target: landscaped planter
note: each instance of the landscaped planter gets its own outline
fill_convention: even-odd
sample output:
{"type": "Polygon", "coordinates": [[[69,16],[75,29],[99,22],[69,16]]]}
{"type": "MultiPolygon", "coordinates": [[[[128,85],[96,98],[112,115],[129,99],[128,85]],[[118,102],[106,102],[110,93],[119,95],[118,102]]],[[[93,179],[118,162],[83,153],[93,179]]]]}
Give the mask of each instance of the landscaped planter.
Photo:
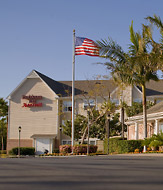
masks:
{"type": "Polygon", "coordinates": [[[0,154],[0,158],[7,158],[7,154],[0,154]]]}
{"type": "Polygon", "coordinates": [[[163,146],[159,146],[159,151],[163,151],[163,146]]]}

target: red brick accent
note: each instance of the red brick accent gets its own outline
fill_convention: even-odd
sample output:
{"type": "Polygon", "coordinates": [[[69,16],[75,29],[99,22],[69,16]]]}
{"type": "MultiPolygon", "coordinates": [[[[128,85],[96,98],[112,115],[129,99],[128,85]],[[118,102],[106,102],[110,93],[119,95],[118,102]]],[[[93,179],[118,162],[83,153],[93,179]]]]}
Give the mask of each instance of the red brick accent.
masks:
{"type": "Polygon", "coordinates": [[[128,140],[132,140],[135,139],[135,125],[130,125],[132,126],[128,126],[128,140]]]}
{"type": "MultiPolygon", "coordinates": [[[[128,126],[128,140],[132,140],[135,139],[135,125],[130,125],[132,126],[128,126]]],[[[147,138],[151,137],[154,133],[154,124],[152,123],[148,123],[147,126],[147,138]]],[[[138,124],[138,139],[144,139],[144,128],[143,124],[138,124]]]]}
{"type": "MultiPolygon", "coordinates": [[[[18,139],[7,139],[7,152],[13,148],[18,147],[18,139]]],[[[31,139],[21,139],[20,142],[20,147],[33,147],[33,140],[31,139]]]]}
{"type": "Polygon", "coordinates": [[[138,132],[139,130],[138,138],[140,139],[144,139],[144,129],[143,124],[139,124],[139,127],[138,132]]]}

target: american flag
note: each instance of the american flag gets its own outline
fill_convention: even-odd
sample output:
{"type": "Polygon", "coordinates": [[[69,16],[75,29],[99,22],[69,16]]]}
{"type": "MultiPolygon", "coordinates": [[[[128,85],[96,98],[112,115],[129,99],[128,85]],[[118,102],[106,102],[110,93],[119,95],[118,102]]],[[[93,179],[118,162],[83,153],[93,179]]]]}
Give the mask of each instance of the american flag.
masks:
{"type": "Polygon", "coordinates": [[[76,37],[75,40],[75,55],[82,55],[95,56],[99,56],[99,49],[97,45],[96,45],[94,41],[87,38],[81,37],[76,37]]]}

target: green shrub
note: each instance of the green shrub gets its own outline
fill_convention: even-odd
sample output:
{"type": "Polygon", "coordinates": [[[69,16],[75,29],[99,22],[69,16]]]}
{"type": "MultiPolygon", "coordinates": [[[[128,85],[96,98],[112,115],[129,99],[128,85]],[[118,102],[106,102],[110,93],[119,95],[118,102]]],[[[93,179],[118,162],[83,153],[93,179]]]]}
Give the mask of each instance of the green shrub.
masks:
{"type": "Polygon", "coordinates": [[[153,148],[158,149],[158,147],[162,145],[162,143],[161,142],[157,140],[153,140],[149,145],[150,148],[155,147],[153,148]]]}
{"type": "Polygon", "coordinates": [[[53,151],[53,153],[59,153],[59,149],[57,148],[56,147],[53,151]]]}
{"type": "MultiPolygon", "coordinates": [[[[20,147],[20,155],[35,155],[35,148],[31,147],[20,147]]],[[[18,155],[18,147],[17,147],[13,148],[13,149],[9,151],[9,154],[14,155],[18,155]]]]}
{"type": "MultiPolygon", "coordinates": [[[[133,152],[136,150],[134,149],[139,149],[140,153],[143,149],[143,145],[142,144],[143,140],[122,140],[122,138],[112,138],[110,139],[109,140],[109,153],[116,153],[120,154],[125,153],[133,152]]],[[[107,143],[106,145],[107,141],[106,139],[104,142],[104,151],[106,151],[107,143]]]]}
{"type": "Polygon", "coordinates": [[[95,145],[89,145],[89,153],[96,153],[97,152],[97,148],[99,148],[95,145]]]}
{"type": "Polygon", "coordinates": [[[0,154],[7,154],[7,151],[5,150],[0,150],[0,154]]]}
{"type": "Polygon", "coordinates": [[[162,146],[163,144],[163,133],[162,132],[160,133],[156,135],[157,134],[152,135],[152,137],[148,138],[145,139],[143,145],[146,145],[148,147],[153,147],[158,148],[158,146],[162,146]]]}

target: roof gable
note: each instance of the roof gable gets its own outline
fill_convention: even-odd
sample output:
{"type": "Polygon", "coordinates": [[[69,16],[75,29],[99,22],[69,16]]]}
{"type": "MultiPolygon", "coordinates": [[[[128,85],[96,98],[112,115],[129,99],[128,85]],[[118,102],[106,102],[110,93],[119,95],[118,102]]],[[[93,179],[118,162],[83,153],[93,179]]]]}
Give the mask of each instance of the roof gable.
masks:
{"type": "MultiPolygon", "coordinates": [[[[10,99],[13,94],[24,84],[27,79],[29,79],[40,78],[47,86],[53,93],[59,97],[63,97],[70,96],[72,92],[72,87],[68,85],[54,80],[39,72],[35,70],[32,70],[26,78],[11,92],[7,98],[8,99],[10,99]]],[[[80,94],[81,94],[81,90],[75,88],[75,95],[80,94]]]]}
{"type": "MultiPolygon", "coordinates": [[[[72,89],[71,85],[68,85],[54,80],[41,73],[37,71],[35,71],[46,84],[50,87],[52,91],[56,93],[57,95],[62,97],[69,96],[72,94],[72,89]]],[[[75,95],[80,94],[81,94],[81,90],[77,89],[76,87],[75,90],[75,95]]]]}
{"type": "MultiPolygon", "coordinates": [[[[53,93],[59,97],[70,97],[72,93],[72,81],[56,81],[49,77],[35,70],[32,70],[26,78],[13,90],[7,98],[10,99],[13,94],[22,86],[27,79],[38,78],[40,78],[47,86],[53,93]]],[[[113,81],[114,80],[83,80],[79,81],[75,81],[75,95],[80,95],[87,94],[90,90],[94,91],[96,94],[95,90],[98,88],[100,95],[105,96],[107,96],[114,91],[117,87],[113,81]]]]}
{"type": "Polygon", "coordinates": [[[25,82],[28,78],[39,78],[39,77],[35,72],[34,74],[34,70],[32,70],[25,79],[23,79],[21,83],[7,96],[7,99],[11,99],[12,95],[16,93],[16,92],[25,82]]]}
{"type": "Polygon", "coordinates": [[[151,114],[156,113],[163,112],[163,101],[162,101],[158,103],[153,106],[147,110],[147,114],[151,114]]]}

